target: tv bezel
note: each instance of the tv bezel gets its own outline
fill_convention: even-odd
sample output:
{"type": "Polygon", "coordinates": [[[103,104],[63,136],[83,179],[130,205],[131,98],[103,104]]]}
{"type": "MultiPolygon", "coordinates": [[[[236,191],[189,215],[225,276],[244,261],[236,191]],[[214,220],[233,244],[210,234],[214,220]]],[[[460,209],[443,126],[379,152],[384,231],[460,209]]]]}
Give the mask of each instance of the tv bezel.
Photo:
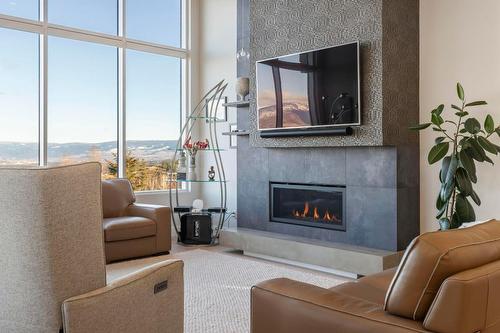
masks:
{"type": "Polygon", "coordinates": [[[285,55],[258,60],[255,65],[256,81],[256,95],[257,129],[259,131],[275,131],[294,130],[301,129],[305,130],[309,129],[326,128],[351,127],[362,125],[361,118],[361,81],[360,58],[360,41],[355,41],[346,43],[304,51],[289,54],[285,55]],[[358,112],[358,121],[354,123],[333,124],[323,125],[296,126],[292,127],[282,127],[264,128],[260,128],[258,97],[259,91],[258,82],[259,84],[258,75],[258,65],[259,63],[280,58],[297,55],[329,49],[346,46],[356,44],[357,56],[357,78],[358,92],[357,96],[358,112]]]}

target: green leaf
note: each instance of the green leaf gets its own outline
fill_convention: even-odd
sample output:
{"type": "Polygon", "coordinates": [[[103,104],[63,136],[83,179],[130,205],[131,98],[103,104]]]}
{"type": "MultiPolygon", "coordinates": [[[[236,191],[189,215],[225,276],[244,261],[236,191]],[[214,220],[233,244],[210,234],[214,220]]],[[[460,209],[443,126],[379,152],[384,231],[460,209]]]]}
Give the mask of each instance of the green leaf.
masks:
{"type": "Polygon", "coordinates": [[[466,150],[466,152],[470,157],[479,162],[484,162],[486,154],[484,152],[483,148],[472,138],[466,141],[469,147],[466,150]]]}
{"type": "Polygon", "coordinates": [[[484,127],[487,133],[490,134],[494,132],[495,130],[494,121],[491,115],[488,114],[486,118],[484,123],[484,127]]]}
{"type": "Polygon", "coordinates": [[[439,195],[438,194],[436,201],[436,209],[441,210],[444,206],[446,209],[447,204],[448,203],[441,200],[441,196],[439,195]]]}
{"type": "Polygon", "coordinates": [[[461,108],[458,106],[453,104],[450,106],[454,109],[459,111],[463,111],[462,108],[461,108]]]}
{"type": "Polygon", "coordinates": [[[494,145],[485,138],[481,136],[478,136],[477,139],[478,142],[484,149],[492,154],[497,155],[498,153],[496,146],[494,145]]]}
{"type": "Polygon", "coordinates": [[[454,188],[455,188],[455,183],[453,179],[451,179],[453,180],[447,183],[443,183],[441,187],[440,192],[441,200],[444,202],[448,202],[448,201],[450,198],[454,188]]]}
{"type": "Polygon", "coordinates": [[[442,160],[442,164],[439,177],[441,182],[441,183],[445,183],[446,179],[451,160],[451,156],[447,156],[442,160]]]}
{"type": "Polygon", "coordinates": [[[467,130],[464,128],[463,128],[458,132],[462,134],[467,133],[467,130]]]}
{"type": "Polygon", "coordinates": [[[451,224],[448,218],[445,217],[438,220],[438,222],[440,226],[440,230],[443,231],[449,230],[451,228],[451,224]]]}
{"type": "Polygon", "coordinates": [[[427,128],[433,123],[423,123],[425,124],[420,124],[413,126],[409,127],[410,130],[422,130],[427,128]]]}
{"type": "Polygon", "coordinates": [[[443,124],[444,122],[443,118],[437,114],[436,113],[432,113],[431,118],[432,123],[437,126],[439,126],[443,124]]]}
{"type": "Polygon", "coordinates": [[[452,218],[450,224],[450,228],[452,229],[456,229],[460,227],[463,224],[460,220],[456,212],[455,211],[452,215],[452,218]]]}
{"type": "Polygon", "coordinates": [[[463,150],[458,154],[460,162],[463,168],[466,170],[469,177],[472,182],[475,183],[477,182],[476,169],[474,161],[466,152],[467,151],[463,150]]]}
{"type": "Polygon", "coordinates": [[[464,168],[458,168],[456,172],[456,181],[460,192],[466,196],[471,195],[471,194],[473,190],[471,180],[470,180],[466,171],[464,168]]]}
{"type": "Polygon", "coordinates": [[[464,94],[464,90],[461,84],[459,83],[457,83],[457,94],[460,100],[463,101],[464,101],[465,97],[464,94]]]}
{"type": "Polygon", "coordinates": [[[468,132],[472,134],[476,134],[480,132],[481,128],[481,126],[478,120],[474,118],[470,118],[466,120],[464,124],[465,128],[468,132]]]}
{"type": "Polygon", "coordinates": [[[447,131],[436,127],[433,127],[432,130],[438,132],[445,132],[447,131]]]}
{"type": "Polygon", "coordinates": [[[479,106],[483,105],[487,105],[487,102],[485,101],[474,101],[476,102],[472,102],[465,105],[467,107],[479,106]]]}
{"type": "Polygon", "coordinates": [[[428,160],[429,164],[433,164],[438,161],[442,159],[447,153],[449,149],[449,143],[447,142],[443,142],[434,146],[430,151],[428,155],[428,160]]]}
{"type": "Polygon", "coordinates": [[[435,140],[435,144],[438,144],[442,142],[447,138],[445,137],[437,137],[435,140]]]}
{"type": "Polygon", "coordinates": [[[459,194],[456,196],[456,200],[455,209],[460,222],[470,222],[475,221],[476,218],[474,210],[472,206],[467,199],[463,194],[459,194]]]}
{"type": "Polygon", "coordinates": [[[481,201],[476,192],[473,190],[470,196],[471,196],[472,200],[476,203],[476,205],[480,206],[481,205],[481,201]]]}
{"type": "Polygon", "coordinates": [[[450,160],[449,165],[446,171],[445,183],[449,183],[453,181],[455,177],[456,172],[459,164],[459,161],[455,155],[453,155],[450,160]]]}
{"type": "Polygon", "coordinates": [[[459,117],[464,117],[469,115],[469,113],[465,111],[459,111],[461,112],[456,112],[455,115],[459,117]]]}
{"type": "Polygon", "coordinates": [[[449,199],[455,187],[455,175],[458,165],[458,159],[454,156],[449,157],[449,162],[443,162],[443,166],[442,173],[443,182],[440,193],[442,202],[447,202],[449,199]]]}
{"type": "Polygon", "coordinates": [[[434,111],[433,109],[433,113],[437,114],[439,116],[441,115],[443,111],[445,106],[443,105],[445,104],[443,104],[439,105],[434,111]]]}

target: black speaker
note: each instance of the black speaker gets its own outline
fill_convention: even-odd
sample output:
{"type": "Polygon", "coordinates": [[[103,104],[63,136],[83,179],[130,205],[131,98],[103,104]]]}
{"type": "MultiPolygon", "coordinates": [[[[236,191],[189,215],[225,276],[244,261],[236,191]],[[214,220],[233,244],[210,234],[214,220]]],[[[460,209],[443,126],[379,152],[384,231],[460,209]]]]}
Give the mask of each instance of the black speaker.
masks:
{"type": "Polygon", "coordinates": [[[210,244],[212,241],[212,219],[210,213],[186,213],[181,216],[181,242],[187,244],[210,244]]]}

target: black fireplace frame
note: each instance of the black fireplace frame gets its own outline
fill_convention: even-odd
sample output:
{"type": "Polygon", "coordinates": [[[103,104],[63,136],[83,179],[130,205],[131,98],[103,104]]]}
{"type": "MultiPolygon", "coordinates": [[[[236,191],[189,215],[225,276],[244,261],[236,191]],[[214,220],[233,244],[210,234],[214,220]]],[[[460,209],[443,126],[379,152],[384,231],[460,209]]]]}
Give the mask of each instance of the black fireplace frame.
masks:
{"type": "Polygon", "coordinates": [[[347,230],[346,209],[346,186],[332,185],[306,184],[300,183],[278,182],[269,182],[269,221],[271,222],[288,224],[304,226],[312,228],[319,228],[340,231],[344,232],[347,230]],[[296,219],[277,217],[273,216],[274,211],[273,208],[274,204],[273,195],[273,191],[275,188],[296,189],[302,189],[326,192],[338,192],[342,193],[342,223],[341,225],[330,223],[317,222],[313,223],[296,219]]]}

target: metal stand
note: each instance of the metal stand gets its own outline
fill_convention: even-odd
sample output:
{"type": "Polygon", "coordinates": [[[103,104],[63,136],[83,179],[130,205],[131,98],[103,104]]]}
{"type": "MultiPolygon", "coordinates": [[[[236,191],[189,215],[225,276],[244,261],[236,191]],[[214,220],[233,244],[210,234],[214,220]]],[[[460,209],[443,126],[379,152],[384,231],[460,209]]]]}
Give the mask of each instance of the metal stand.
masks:
{"type": "Polygon", "coordinates": [[[213,153],[217,171],[218,179],[212,180],[186,180],[168,179],[169,186],[169,202],[171,210],[172,223],[178,236],[178,241],[180,241],[180,219],[182,214],[191,211],[190,206],[183,206],[179,204],[178,183],[186,182],[190,187],[190,183],[213,184],[219,184],[220,194],[220,206],[207,209],[209,212],[218,217],[218,221],[215,227],[212,231],[212,245],[218,244],[218,240],[224,223],[227,209],[227,189],[225,171],[223,165],[217,136],[216,115],[216,110],[221,102],[221,98],[227,86],[224,80],[222,80],[206,93],[187,118],[179,137],[172,161],[176,163],[178,152],[182,151],[185,140],[190,137],[197,121],[200,120],[209,126],[209,148],[197,152],[213,153]],[[208,117],[205,113],[206,108],[208,111],[208,117]]]}

